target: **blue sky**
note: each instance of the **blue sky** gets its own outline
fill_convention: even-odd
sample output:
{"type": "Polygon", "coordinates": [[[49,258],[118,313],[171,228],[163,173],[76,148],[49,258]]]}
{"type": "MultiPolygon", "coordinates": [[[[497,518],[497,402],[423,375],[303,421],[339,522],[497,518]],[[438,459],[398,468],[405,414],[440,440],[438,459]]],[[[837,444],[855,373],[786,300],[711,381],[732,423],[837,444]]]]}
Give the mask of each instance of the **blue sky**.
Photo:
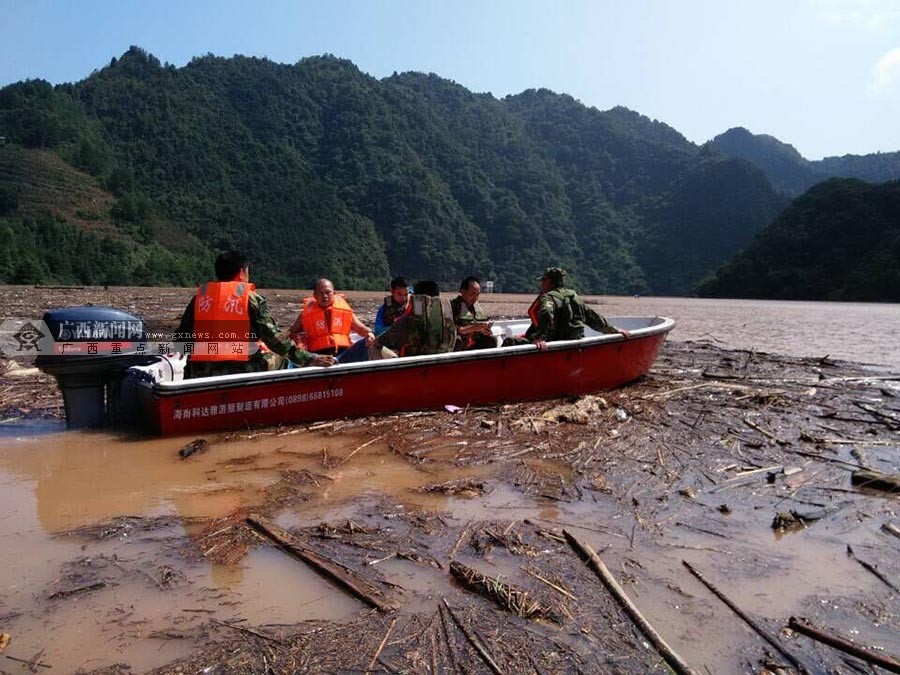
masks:
{"type": "Polygon", "coordinates": [[[440,1],[428,0],[213,1],[205,0],[0,0],[0,86],[26,78],[42,78],[54,83],[79,81],[135,44],[177,67],[202,54],[263,56],[288,64],[305,56],[328,53],[352,60],[360,69],[378,78],[405,71],[433,72],[477,92],[490,92],[499,97],[538,86],[564,92],[601,111],[620,104],[670,125],[698,144],[736,125],[792,143],[806,158],[900,150],[900,0],[477,0],[440,1]]]}

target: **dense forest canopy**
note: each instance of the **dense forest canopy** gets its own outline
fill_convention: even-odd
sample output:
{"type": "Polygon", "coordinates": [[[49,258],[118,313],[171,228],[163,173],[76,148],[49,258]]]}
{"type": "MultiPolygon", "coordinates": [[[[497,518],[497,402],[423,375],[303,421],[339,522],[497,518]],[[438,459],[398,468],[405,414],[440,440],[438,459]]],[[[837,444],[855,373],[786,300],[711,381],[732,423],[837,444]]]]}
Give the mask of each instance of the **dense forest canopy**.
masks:
{"type": "Polygon", "coordinates": [[[701,295],[722,297],[862,301],[900,301],[900,181],[874,185],[854,179],[831,179],[814,187],[797,199],[768,227],[760,234],[748,249],[719,270],[715,277],[700,288],[701,295]]]}
{"type": "Polygon", "coordinates": [[[191,284],[208,277],[215,252],[232,247],[247,249],[254,261],[254,278],[261,286],[308,287],[315,276],[327,275],[341,288],[382,288],[393,274],[436,279],[450,286],[468,273],[495,280],[497,288],[515,293],[533,290],[535,273],[550,264],[565,266],[582,292],[686,294],[742,249],[790,202],[767,163],[714,142],[699,148],[670,127],[622,107],[601,112],[563,94],[537,89],[501,99],[473,92],[433,74],[403,73],[379,80],[365,74],[348,61],[329,56],[311,57],[289,66],[258,58],[203,56],[178,69],[135,47],[79,83],[53,86],[36,79],[0,88],[0,229],[0,282],[22,283],[191,284]]]}

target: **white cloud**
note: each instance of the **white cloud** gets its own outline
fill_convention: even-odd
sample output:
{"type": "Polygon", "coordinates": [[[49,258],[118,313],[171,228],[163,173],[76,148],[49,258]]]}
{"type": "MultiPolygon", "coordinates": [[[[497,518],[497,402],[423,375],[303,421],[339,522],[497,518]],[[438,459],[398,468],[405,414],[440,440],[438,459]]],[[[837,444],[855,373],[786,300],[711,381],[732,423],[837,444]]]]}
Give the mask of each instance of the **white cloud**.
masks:
{"type": "Polygon", "coordinates": [[[900,89],[900,47],[889,51],[882,56],[874,67],[871,80],[869,86],[870,93],[874,96],[881,96],[889,93],[895,89],[900,89]]]}
{"type": "Polygon", "coordinates": [[[889,29],[895,25],[900,24],[900,0],[808,0],[809,5],[815,10],[818,19],[826,23],[857,28],[875,32],[889,29]]]}

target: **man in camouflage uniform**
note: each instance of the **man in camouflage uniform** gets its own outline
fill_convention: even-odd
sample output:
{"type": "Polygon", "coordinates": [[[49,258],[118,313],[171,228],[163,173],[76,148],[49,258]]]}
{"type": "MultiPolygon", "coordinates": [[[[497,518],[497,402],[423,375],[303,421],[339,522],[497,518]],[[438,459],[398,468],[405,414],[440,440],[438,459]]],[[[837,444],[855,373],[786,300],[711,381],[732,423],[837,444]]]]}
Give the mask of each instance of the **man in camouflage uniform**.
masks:
{"type": "MultiPolygon", "coordinates": [[[[330,356],[314,355],[293,345],[292,341],[280,332],[275,321],[271,316],[265,299],[255,292],[255,286],[249,282],[249,260],[237,251],[229,251],[218,256],[215,265],[217,283],[240,282],[249,294],[247,305],[250,333],[269,350],[260,349],[251,355],[238,360],[226,360],[204,361],[190,357],[185,375],[186,379],[238,373],[272,370],[283,367],[286,360],[298,365],[331,366],[335,359],[330,356]]],[[[185,310],[178,328],[172,339],[176,342],[192,343],[204,341],[195,337],[196,304],[207,284],[203,284],[185,310]]]]}
{"type": "Polygon", "coordinates": [[[459,337],[456,348],[458,350],[483,349],[497,347],[497,342],[491,331],[490,318],[478,302],[481,288],[479,279],[473,276],[468,276],[460,284],[459,295],[450,301],[453,316],[459,337]]]}
{"type": "Polygon", "coordinates": [[[546,349],[546,343],[552,341],[581,339],[584,335],[585,324],[597,332],[606,334],[619,333],[628,338],[628,332],[614,327],[606,319],[590,308],[586,306],[575,291],[565,287],[566,271],[558,267],[550,267],[540,276],[541,291],[529,309],[531,324],[523,337],[506,338],[502,346],[508,346],[533,343],[541,350],[546,349]]]}
{"type": "MultiPolygon", "coordinates": [[[[388,336],[387,332],[393,324],[408,315],[411,310],[410,282],[406,277],[399,276],[391,280],[390,287],[390,295],[386,296],[376,315],[374,331],[377,335],[386,335],[379,345],[394,352],[400,352],[402,345],[402,336],[399,332],[395,331],[388,336]]],[[[343,358],[342,362],[346,362],[343,358]]]]}
{"type": "Polygon", "coordinates": [[[376,339],[375,345],[379,347],[398,344],[400,356],[412,356],[452,352],[458,337],[449,300],[441,297],[437,283],[426,280],[417,282],[411,299],[412,307],[410,312],[396,320],[388,330],[376,339]]]}

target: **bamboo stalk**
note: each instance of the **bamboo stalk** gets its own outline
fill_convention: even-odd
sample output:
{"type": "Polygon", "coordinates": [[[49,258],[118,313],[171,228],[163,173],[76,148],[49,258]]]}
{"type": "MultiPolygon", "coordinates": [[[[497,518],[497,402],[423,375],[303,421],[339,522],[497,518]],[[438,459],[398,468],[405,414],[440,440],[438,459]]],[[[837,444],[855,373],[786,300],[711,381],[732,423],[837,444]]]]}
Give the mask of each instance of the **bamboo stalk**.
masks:
{"type": "Polygon", "coordinates": [[[267,641],[273,642],[279,645],[283,645],[286,644],[282,641],[251,629],[231,624],[211,618],[209,622],[222,626],[258,637],[267,641]]]}
{"type": "Polygon", "coordinates": [[[386,434],[381,435],[377,436],[366,442],[356,448],[340,461],[336,466],[337,467],[341,466],[354,456],[358,451],[384,438],[386,434]]]}
{"type": "Polygon", "coordinates": [[[441,599],[452,619],[471,645],[489,668],[495,675],[503,675],[503,671],[497,664],[484,645],[482,645],[466,627],[456,615],[445,598],[441,599]]]}
{"type": "Polygon", "coordinates": [[[850,545],[847,545],[847,553],[849,557],[853,559],[865,569],[875,576],[890,588],[896,592],[900,592],[900,588],[895,585],[872,564],[857,557],[850,545]]]}
{"type": "Polygon", "coordinates": [[[759,635],[803,673],[808,674],[812,672],[796,657],[783,646],[777,638],[772,635],[756,622],[714,585],[709,581],[687,561],[682,560],[683,565],[702,583],[715,595],[721,600],[759,635]]]}
{"type": "Polygon", "coordinates": [[[452,669],[455,674],[459,675],[460,671],[459,660],[456,651],[456,645],[455,638],[451,638],[450,632],[443,609],[439,604],[438,609],[442,634],[446,644],[452,669]]]}
{"type": "Polygon", "coordinates": [[[562,587],[546,579],[530,569],[524,567],[522,568],[525,573],[542,582],[559,593],[573,600],[577,601],[578,598],[570,592],[562,587]]]}
{"type": "Polygon", "coordinates": [[[285,531],[257,515],[252,515],[246,521],[250,527],[276,544],[281,550],[313,567],[317,572],[330,579],[359,599],[382,612],[388,612],[396,609],[396,605],[385,600],[381,591],[365,579],[323,556],[285,531]]]}
{"type": "Polygon", "coordinates": [[[797,632],[849,654],[894,673],[900,673],[900,661],[890,656],[875,653],[841,637],[829,634],[814,627],[805,619],[800,620],[795,617],[790,617],[788,627],[797,632]]]}
{"type": "Polygon", "coordinates": [[[372,672],[375,665],[397,622],[397,618],[394,618],[392,621],[376,651],[370,661],[365,671],[366,672],[372,672]]]}
{"type": "Polygon", "coordinates": [[[594,550],[588,545],[580,542],[566,530],[562,532],[569,544],[581,559],[585,560],[611,594],[619,603],[632,620],[640,629],[671,668],[680,675],[698,675],[664,640],[650,624],[626,594],[594,550]]]}

